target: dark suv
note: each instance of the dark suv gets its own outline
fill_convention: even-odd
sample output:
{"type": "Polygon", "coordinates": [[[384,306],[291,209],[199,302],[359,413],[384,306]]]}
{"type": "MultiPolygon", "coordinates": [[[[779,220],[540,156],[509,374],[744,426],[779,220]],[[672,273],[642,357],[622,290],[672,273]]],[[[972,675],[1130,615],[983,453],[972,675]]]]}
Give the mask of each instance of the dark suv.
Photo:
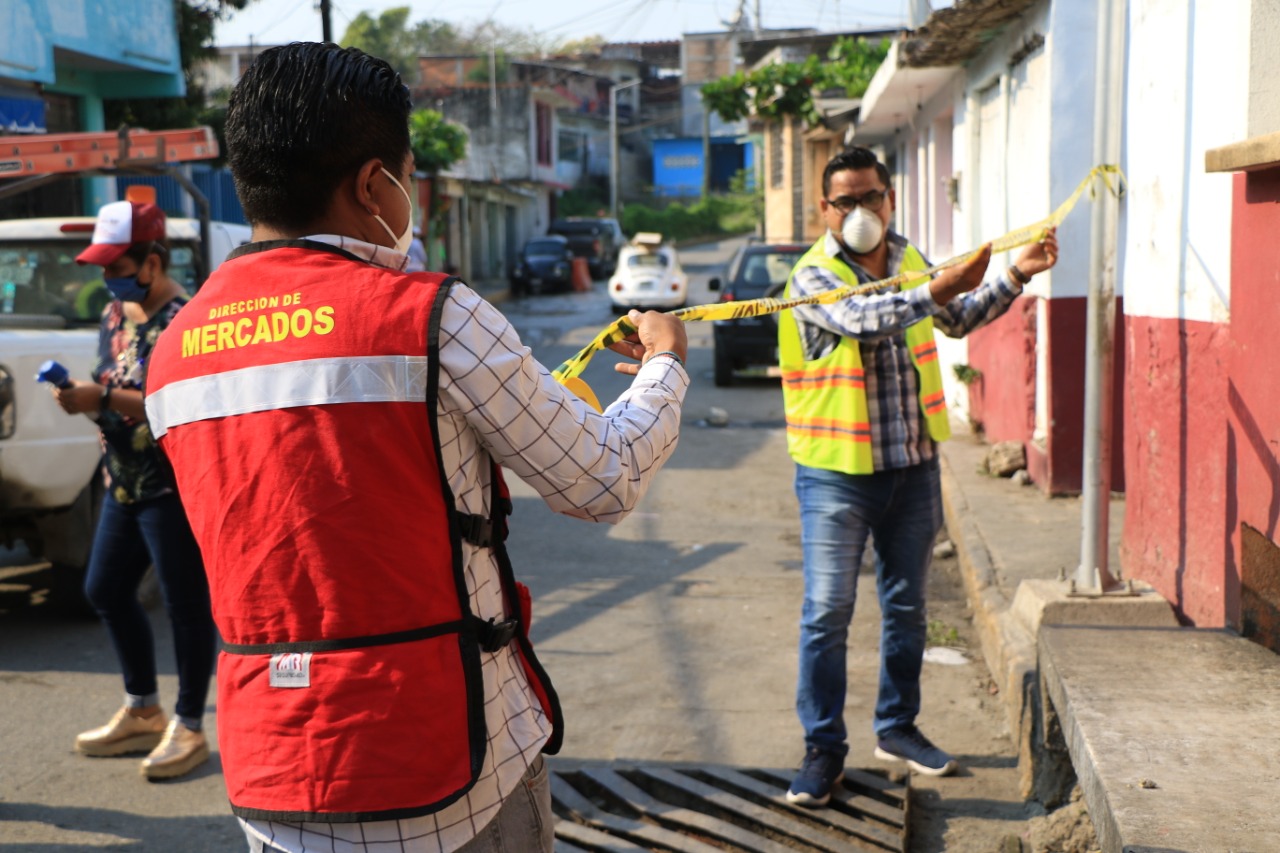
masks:
{"type": "Polygon", "coordinates": [[[595,280],[612,274],[616,268],[619,251],[627,241],[616,219],[605,218],[568,217],[554,220],[547,233],[562,235],[567,238],[575,257],[587,258],[590,273],[595,280]]]}
{"type": "MultiPolygon", "coordinates": [[[[803,245],[749,243],[738,251],[730,261],[722,277],[712,277],[708,283],[710,290],[721,290],[721,301],[736,301],[770,297],[781,297],[794,265],[809,248],[803,245]]],[[[730,386],[735,371],[753,367],[778,365],[776,313],[756,317],[715,321],[713,333],[714,351],[714,383],[718,386],[730,386]]]]}

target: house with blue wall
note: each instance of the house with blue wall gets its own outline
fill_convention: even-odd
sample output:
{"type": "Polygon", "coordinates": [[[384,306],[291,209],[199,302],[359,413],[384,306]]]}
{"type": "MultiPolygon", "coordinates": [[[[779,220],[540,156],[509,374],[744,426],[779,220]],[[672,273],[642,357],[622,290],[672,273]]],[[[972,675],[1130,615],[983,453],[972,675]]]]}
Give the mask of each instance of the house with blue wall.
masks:
{"type": "MultiPolygon", "coordinates": [[[[104,131],[104,100],[120,98],[178,97],[185,95],[173,0],[2,0],[0,8],[0,134],[104,131]]],[[[40,207],[73,205],[74,209],[30,211],[49,214],[92,213],[101,205],[115,199],[115,182],[99,179],[82,181],[83,189],[77,194],[69,182],[27,195],[43,195],[40,207]]]]}
{"type": "MultiPolygon", "coordinates": [[[[698,136],[668,139],[656,139],[653,143],[653,188],[657,195],[672,197],[698,196],[702,193],[704,166],[703,140],[698,136]]],[[[710,140],[710,190],[715,191],[727,191],[734,175],[743,170],[753,176],[755,168],[755,144],[739,136],[712,136],[710,140]]]]}

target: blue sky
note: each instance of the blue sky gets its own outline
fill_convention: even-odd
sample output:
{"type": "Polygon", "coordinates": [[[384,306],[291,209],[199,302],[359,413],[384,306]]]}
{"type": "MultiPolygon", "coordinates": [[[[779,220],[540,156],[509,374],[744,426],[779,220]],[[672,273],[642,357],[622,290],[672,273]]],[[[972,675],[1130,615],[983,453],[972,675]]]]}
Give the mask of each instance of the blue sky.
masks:
{"type": "MultiPolygon", "coordinates": [[[[394,6],[411,6],[411,21],[433,18],[462,23],[481,21],[492,17],[509,26],[532,29],[565,40],[598,34],[611,41],[677,40],[682,32],[718,31],[736,12],[739,0],[483,0],[464,4],[439,0],[332,0],[332,21],[335,39],[340,38],[349,20],[363,11],[377,12],[394,6]]],[[[822,31],[893,26],[905,23],[907,0],[759,0],[765,27],[814,26],[822,31]]],[[[257,0],[217,28],[217,43],[223,45],[258,44],[273,44],[296,40],[320,40],[322,32],[317,0],[257,0]]],[[[757,0],[745,0],[749,16],[757,0]]]]}

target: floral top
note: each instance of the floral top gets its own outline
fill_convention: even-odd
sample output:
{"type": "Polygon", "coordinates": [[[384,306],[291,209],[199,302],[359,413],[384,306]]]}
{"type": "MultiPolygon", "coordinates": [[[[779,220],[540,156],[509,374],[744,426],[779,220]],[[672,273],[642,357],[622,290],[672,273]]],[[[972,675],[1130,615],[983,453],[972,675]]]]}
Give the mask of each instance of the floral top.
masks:
{"type": "MultiPolygon", "coordinates": [[[[106,411],[97,418],[103,441],[105,482],[117,502],[129,504],[156,498],[174,491],[173,478],[167,462],[160,453],[146,421],[134,419],[114,411],[106,411]]],[[[114,389],[144,390],[146,363],[161,332],[165,329],[189,299],[184,295],[169,302],[144,324],[136,324],[125,317],[121,301],[113,300],[104,308],[100,325],[99,358],[93,377],[94,381],[114,389]]]]}

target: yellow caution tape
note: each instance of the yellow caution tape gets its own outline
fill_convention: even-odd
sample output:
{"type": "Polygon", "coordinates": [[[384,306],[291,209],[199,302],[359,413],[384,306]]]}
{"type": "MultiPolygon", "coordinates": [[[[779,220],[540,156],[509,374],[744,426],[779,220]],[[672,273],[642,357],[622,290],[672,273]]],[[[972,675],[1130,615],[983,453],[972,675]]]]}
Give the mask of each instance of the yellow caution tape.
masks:
{"type": "MultiPolygon", "coordinates": [[[[979,254],[980,248],[956,256],[923,270],[906,273],[862,285],[851,285],[808,296],[789,299],[768,298],[718,303],[676,309],[668,313],[685,321],[725,320],[759,316],[809,304],[830,304],[852,296],[863,295],[899,287],[910,282],[929,277],[942,270],[967,262],[979,254]]],[[[1013,230],[991,242],[992,253],[1003,252],[1042,240],[1049,229],[1059,227],[1087,189],[1096,197],[1095,180],[1100,180],[1118,199],[1124,195],[1125,178],[1117,165],[1104,164],[1094,167],[1068,198],[1046,218],[1032,224],[1013,230]]],[[[551,372],[553,376],[572,391],[585,399],[581,389],[585,389],[598,411],[599,404],[579,376],[596,353],[636,332],[636,327],[623,316],[599,333],[586,347],[551,372]]]]}

